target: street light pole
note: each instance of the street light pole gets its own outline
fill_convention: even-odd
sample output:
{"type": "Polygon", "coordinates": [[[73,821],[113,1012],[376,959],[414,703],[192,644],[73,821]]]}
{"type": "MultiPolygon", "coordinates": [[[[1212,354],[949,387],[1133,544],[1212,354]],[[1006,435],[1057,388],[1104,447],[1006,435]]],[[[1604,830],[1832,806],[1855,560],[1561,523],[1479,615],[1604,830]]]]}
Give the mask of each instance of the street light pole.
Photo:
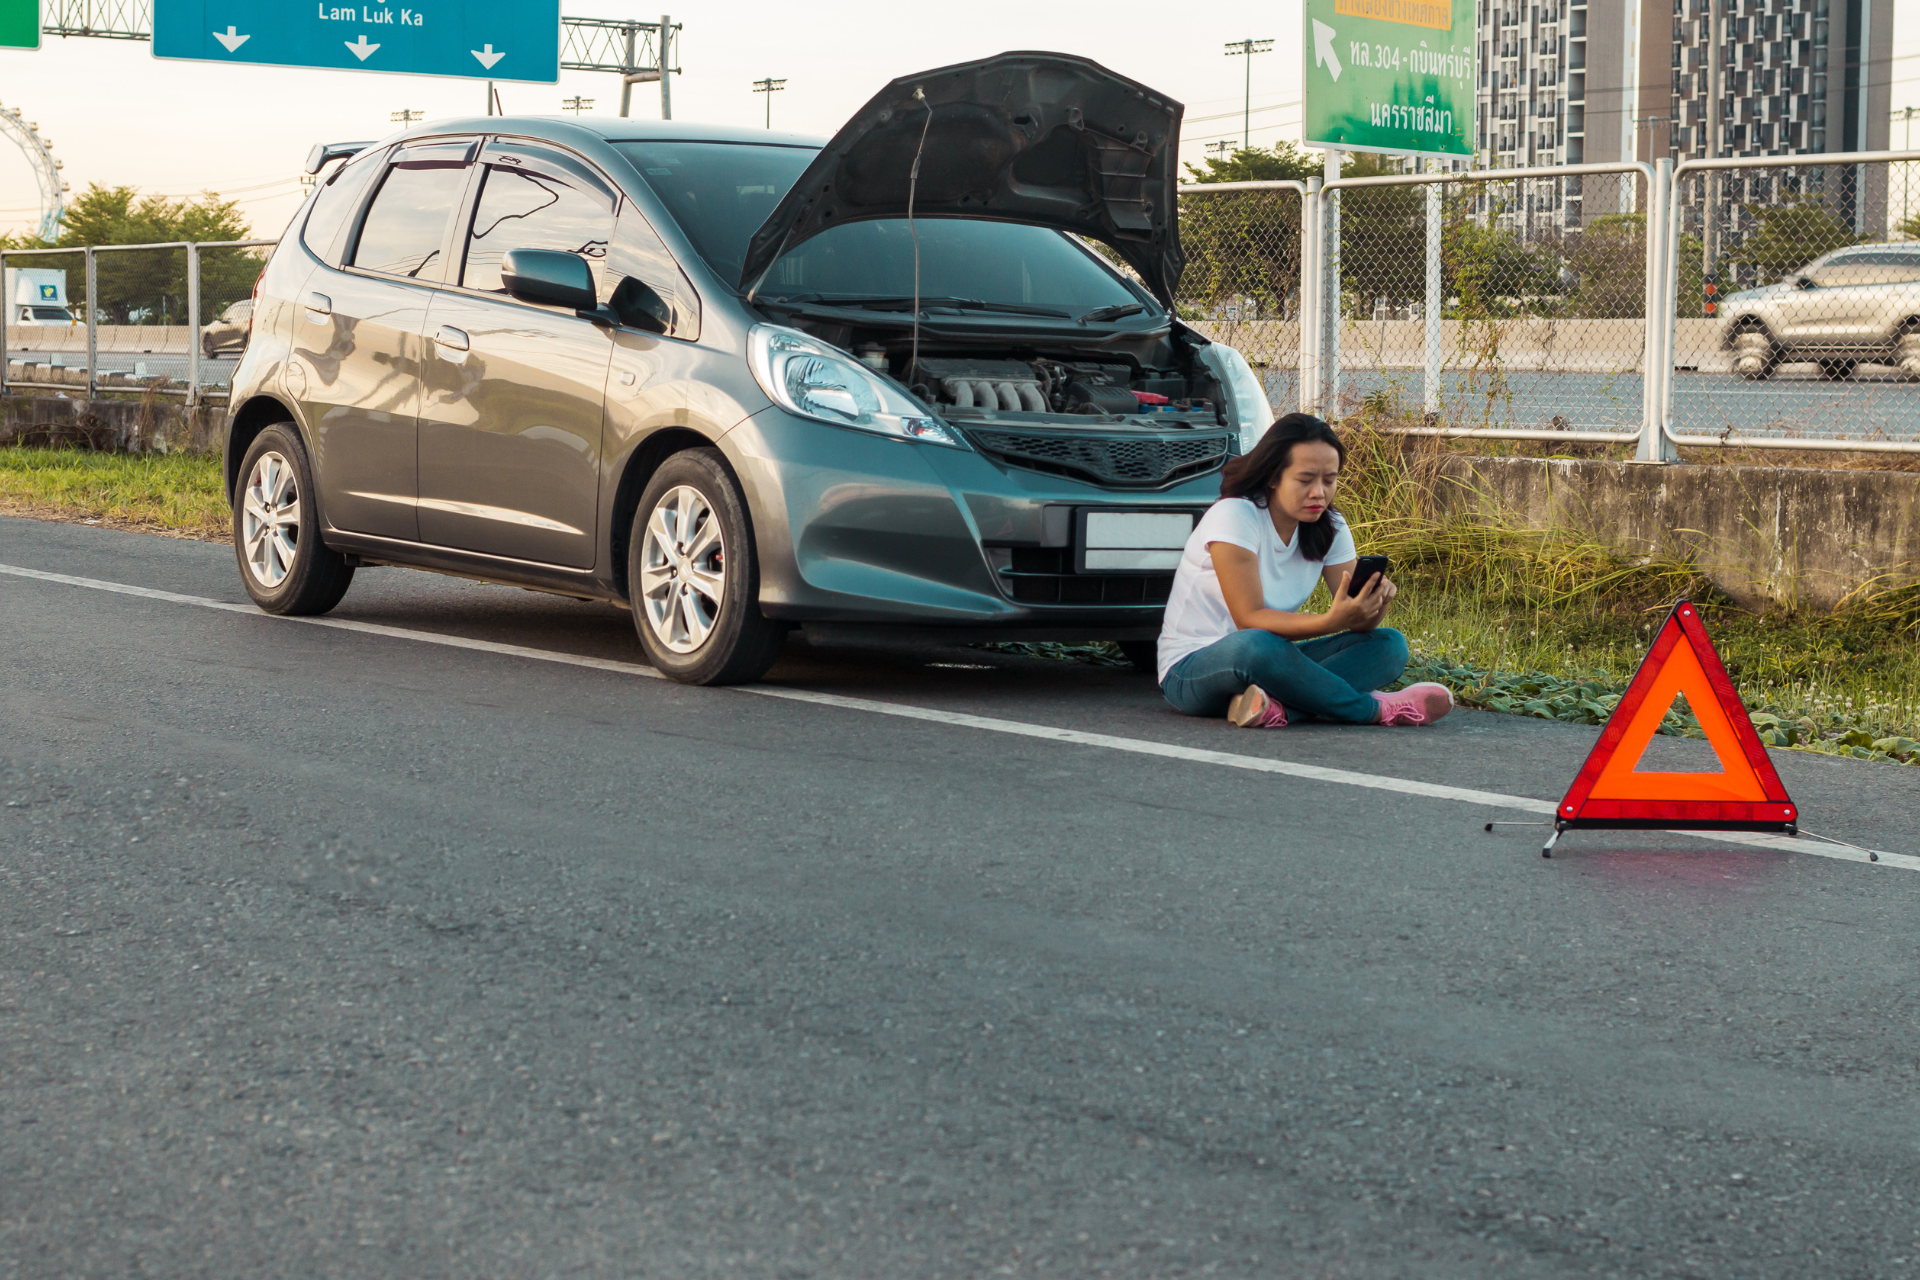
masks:
{"type": "Polygon", "coordinates": [[[771,97],[774,92],[783,91],[786,79],[765,78],[754,82],[753,93],[764,95],[766,104],[765,127],[770,130],[771,126],[771,97]]]}
{"type": "Polygon", "coordinates": [[[1243,128],[1242,149],[1251,149],[1250,130],[1251,62],[1252,55],[1272,51],[1273,40],[1244,39],[1239,41],[1227,42],[1225,46],[1226,56],[1241,56],[1247,58],[1245,81],[1245,97],[1243,113],[1243,128]]]}

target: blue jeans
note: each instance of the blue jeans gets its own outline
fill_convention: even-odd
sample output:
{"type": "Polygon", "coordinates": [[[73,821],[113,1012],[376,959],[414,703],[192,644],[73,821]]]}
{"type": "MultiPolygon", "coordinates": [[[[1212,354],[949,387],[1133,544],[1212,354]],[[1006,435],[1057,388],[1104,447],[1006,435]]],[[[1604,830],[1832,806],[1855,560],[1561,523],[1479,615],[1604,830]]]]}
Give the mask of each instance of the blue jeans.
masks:
{"type": "Polygon", "coordinates": [[[1299,713],[1336,722],[1364,724],[1376,722],[1379,706],[1370,693],[1400,678],[1410,657],[1405,636],[1389,627],[1366,632],[1347,632],[1296,643],[1265,630],[1243,629],[1183,658],[1170,669],[1161,688],[1171,706],[1188,715],[1215,717],[1224,715],[1231,699],[1250,684],[1257,684],[1292,717],[1299,713]]]}

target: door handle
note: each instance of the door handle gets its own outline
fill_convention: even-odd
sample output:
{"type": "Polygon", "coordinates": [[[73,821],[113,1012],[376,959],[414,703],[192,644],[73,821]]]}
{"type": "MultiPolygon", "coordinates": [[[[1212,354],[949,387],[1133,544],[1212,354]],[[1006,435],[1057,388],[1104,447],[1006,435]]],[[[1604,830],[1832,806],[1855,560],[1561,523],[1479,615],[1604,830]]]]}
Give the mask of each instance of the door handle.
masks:
{"type": "Polygon", "coordinates": [[[451,326],[441,326],[435,336],[435,342],[439,345],[450,349],[464,352],[470,350],[470,339],[466,332],[451,326]]]}
{"type": "Polygon", "coordinates": [[[329,297],[316,292],[309,292],[304,301],[304,305],[311,318],[316,320],[331,316],[331,302],[329,297]]]}

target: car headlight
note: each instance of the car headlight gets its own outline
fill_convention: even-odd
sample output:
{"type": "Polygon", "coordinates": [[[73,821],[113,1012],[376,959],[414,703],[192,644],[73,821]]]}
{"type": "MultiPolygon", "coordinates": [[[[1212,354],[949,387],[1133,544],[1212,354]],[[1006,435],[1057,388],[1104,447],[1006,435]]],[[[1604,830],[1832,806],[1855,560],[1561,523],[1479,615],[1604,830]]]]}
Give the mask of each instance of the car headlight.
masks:
{"type": "Polygon", "coordinates": [[[1240,453],[1248,454],[1273,423],[1275,416],[1262,383],[1242,354],[1232,347],[1215,341],[1197,351],[1198,357],[1213,372],[1225,391],[1229,423],[1238,431],[1240,453]]]}
{"type": "Polygon", "coordinates": [[[928,409],[842,351],[792,328],[762,324],[750,330],[750,365],[759,384],[769,397],[790,412],[815,420],[892,437],[959,448],[968,448],[955,432],[933,418],[928,409]]]}

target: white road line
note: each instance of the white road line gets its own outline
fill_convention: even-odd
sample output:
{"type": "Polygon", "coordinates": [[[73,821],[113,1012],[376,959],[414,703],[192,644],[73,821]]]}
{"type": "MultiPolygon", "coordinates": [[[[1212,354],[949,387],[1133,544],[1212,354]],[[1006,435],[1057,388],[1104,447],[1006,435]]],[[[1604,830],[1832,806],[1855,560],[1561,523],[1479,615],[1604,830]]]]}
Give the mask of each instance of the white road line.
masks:
{"type": "MultiPolygon", "coordinates": [[[[1158,757],[1539,814],[1553,814],[1556,802],[1287,761],[915,706],[766,685],[735,687],[734,692],[932,723],[1158,757]]],[[[289,622],[654,679],[666,678],[644,665],[372,623],[322,617],[284,618],[266,614],[253,606],[113,582],[0,564],[0,574],[285,622],[289,622]]],[[[1808,839],[1758,833],[1677,831],[1670,833],[1848,861],[1869,862],[1868,853],[1808,839]]],[[[1920,857],[1879,851],[1879,865],[1920,871],[1920,857]]]]}

